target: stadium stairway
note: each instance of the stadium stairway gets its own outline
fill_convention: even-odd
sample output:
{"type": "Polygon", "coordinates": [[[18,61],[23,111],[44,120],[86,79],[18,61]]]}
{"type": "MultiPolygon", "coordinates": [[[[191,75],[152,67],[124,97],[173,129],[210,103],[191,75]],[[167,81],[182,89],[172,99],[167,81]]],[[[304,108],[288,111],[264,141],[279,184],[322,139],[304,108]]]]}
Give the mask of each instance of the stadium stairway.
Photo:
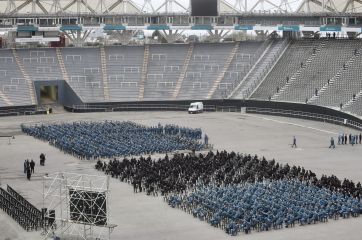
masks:
{"type": "Polygon", "coordinates": [[[271,97],[271,100],[278,100],[278,99],[282,94],[283,92],[287,90],[292,83],[299,77],[303,70],[305,70],[313,61],[316,57],[321,51],[325,46],[325,40],[323,40],[316,49],[316,51],[307,59],[305,63],[298,71],[294,73],[287,83],[282,87],[278,90],[280,91],[276,93],[271,97]]]}
{"type": "Polygon", "coordinates": [[[32,80],[25,70],[24,66],[20,60],[20,59],[16,51],[16,49],[13,49],[12,52],[16,62],[27,84],[31,100],[31,104],[34,105],[38,104],[37,103],[37,99],[35,95],[35,88],[32,80]]]}
{"type": "Polygon", "coordinates": [[[357,94],[356,95],[356,96],[352,98],[342,106],[342,109],[347,109],[352,107],[362,96],[362,90],[357,94]]]}
{"type": "MultiPolygon", "coordinates": [[[[9,106],[13,106],[14,105],[7,97],[0,89],[0,98],[4,101],[1,101],[5,103],[9,106]]],[[[1,103],[0,106],[2,105],[1,103]]]]}
{"type": "Polygon", "coordinates": [[[109,93],[108,77],[107,74],[106,56],[105,50],[103,46],[101,47],[100,48],[101,66],[102,75],[103,81],[103,88],[105,101],[109,101],[110,98],[109,93]]]}
{"type": "Polygon", "coordinates": [[[231,94],[229,97],[239,99],[248,98],[256,86],[263,80],[266,75],[270,70],[274,64],[276,60],[287,46],[286,40],[280,41],[282,40],[273,40],[269,45],[250,71],[244,78],[231,94]]]}
{"type": "Polygon", "coordinates": [[[60,48],[56,48],[56,53],[61,70],[63,77],[64,80],[68,83],[69,83],[70,79],[64,63],[60,48]]]}
{"type": "Polygon", "coordinates": [[[272,44],[272,42],[270,42],[258,59],[254,64],[252,67],[236,87],[229,95],[228,98],[236,98],[237,95],[242,84],[245,80],[245,79],[249,77],[249,76],[254,70],[259,63],[263,58],[264,56],[267,52],[271,46],[272,44]]]}
{"type": "Polygon", "coordinates": [[[184,63],[182,71],[176,84],[176,86],[173,92],[173,99],[176,99],[179,94],[180,90],[181,90],[182,84],[186,74],[192,55],[193,55],[194,45],[191,43],[189,46],[189,47],[184,63]]]}
{"type": "Polygon", "coordinates": [[[236,43],[224,65],[223,69],[222,70],[219,74],[217,78],[209,92],[206,98],[207,99],[211,99],[215,92],[219,86],[220,83],[223,79],[227,70],[228,70],[230,66],[232,61],[235,57],[240,45],[240,43],[236,43]]]}
{"type": "Polygon", "coordinates": [[[143,100],[144,96],[145,86],[145,82],[147,78],[148,63],[149,53],[149,45],[145,45],[144,54],[142,70],[141,81],[140,80],[139,93],[138,100],[141,101],[143,100]]]}
{"type": "Polygon", "coordinates": [[[350,69],[348,68],[353,65],[360,55],[359,51],[362,49],[358,49],[360,50],[355,54],[347,61],[344,67],[342,66],[336,74],[336,75],[331,78],[330,81],[325,84],[324,85],[318,92],[318,94],[313,96],[309,99],[308,99],[307,103],[312,103],[316,101],[328,88],[329,87],[334,84],[334,82],[338,81],[344,74],[346,72],[350,69]]]}

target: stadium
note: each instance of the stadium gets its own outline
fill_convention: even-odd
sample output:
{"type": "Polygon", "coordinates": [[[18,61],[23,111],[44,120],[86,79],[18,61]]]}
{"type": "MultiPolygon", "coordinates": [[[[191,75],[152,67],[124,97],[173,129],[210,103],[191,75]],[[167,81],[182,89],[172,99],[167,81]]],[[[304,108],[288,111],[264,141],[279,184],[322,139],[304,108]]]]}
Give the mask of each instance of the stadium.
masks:
{"type": "Polygon", "coordinates": [[[109,0],[0,0],[0,239],[82,239],[86,240],[117,239],[360,239],[362,204],[362,164],[360,160],[362,135],[362,40],[362,3],[358,0],[109,0]],[[200,114],[190,114],[194,105],[200,114]]]}

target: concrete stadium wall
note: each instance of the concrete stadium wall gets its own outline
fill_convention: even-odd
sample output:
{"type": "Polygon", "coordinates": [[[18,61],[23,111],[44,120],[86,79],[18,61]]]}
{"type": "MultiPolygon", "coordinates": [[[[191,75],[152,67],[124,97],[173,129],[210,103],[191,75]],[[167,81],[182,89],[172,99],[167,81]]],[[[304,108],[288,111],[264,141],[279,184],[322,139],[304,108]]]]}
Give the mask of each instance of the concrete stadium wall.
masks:
{"type": "MultiPolygon", "coordinates": [[[[275,110],[296,111],[314,114],[321,114],[332,117],[343,119],[357,123],[362,125],[362,119],[344,112],[320,106],[299,103],[279,102],[269,101],[247,100],[236,100],[224,99],[222,100],[191,100],[169,101],[155,101],[133,102],[122,102],[94,103],[78,106],[68,106],[64,108],[68,111],[75,112],[95,112],[130,111],[186,111],[191,102],[202,101],[204,104],[205,111],[226,111],[228,110],[239,112],[244,108],[247,112],[249,108],[267,108],[275,110]]],[[[331,120],[311,117],[312,116],[296,116],[290,113],[287,117],[294,117],[327,122],[335,123],[337,122],[331,120]]],[[[274,115],[286,116],[286,114],[268,113],[274,115]]]]}

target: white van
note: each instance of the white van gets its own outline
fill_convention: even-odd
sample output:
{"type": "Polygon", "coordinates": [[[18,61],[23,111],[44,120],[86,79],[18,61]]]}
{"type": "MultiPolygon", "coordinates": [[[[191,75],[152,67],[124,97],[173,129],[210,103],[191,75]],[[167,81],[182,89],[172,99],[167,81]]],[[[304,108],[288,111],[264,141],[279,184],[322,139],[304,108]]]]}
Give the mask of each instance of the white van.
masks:
{"type": "Polygon", "coordinates": [[[202,113],[203,111],[203,103],[201,102],[193,102],[195,103],[191,103],[188,109],[188,112],[189,114],[194,113],[202,113]]]}

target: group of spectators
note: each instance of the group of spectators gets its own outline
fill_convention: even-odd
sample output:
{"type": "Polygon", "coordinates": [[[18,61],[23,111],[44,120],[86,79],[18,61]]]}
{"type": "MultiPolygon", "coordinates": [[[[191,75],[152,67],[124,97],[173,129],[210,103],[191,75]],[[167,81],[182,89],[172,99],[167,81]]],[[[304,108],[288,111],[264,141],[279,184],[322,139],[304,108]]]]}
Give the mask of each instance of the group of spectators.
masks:
{"type": "Polygon", "coordinates": [[[31,176],[33,174],[35,170],[35,163],[32,158],[29,162],[29,159],[25,159],[27,160],[24,160],[24,175],[25,173],[27,178],[30,182],[31,176]]]}
{"type": "Polygon", "coordinates": [[[338,137],[338,145],[344,145],[351,144],[352,146],[356,144],[362,144],[362,133],[358,134],[354,134],[350,133],[351,134],[340,134],[338,137]]]}
{"type": "Polygon", "coordinates": [[[149,127],[131,122],[106,121],[104,122],[81,122],[28,126],[22,125],[22,131],[27,134],[46,141],[65,152],[83,159],[111,158],[115,157],[147,154],[172,152],[176,150],[201,150],[207,146],[200,141],[202,134],[201,129],[197,129],[185,128],[174,125],[166,125],[164,128],[160,123],[157,126],[149,127]]]}
{"type": "Polygon", "coordinates": [[[330,218],[357,216],[362,212],[361,198],[362,194],[362,187],[360,183],[356,184],[348,179],[340,180],[335,176],[323,175],[320,179],[311,171],[298,166],[281,165],[274,160],[268,161],[264,158],[249,155],[223,151],[215,153],[211,151],[205,154],[174,154],[173,157],[166,156],[157,160],[142,157],[119,160],[115,159],[105,162],[100,160],[96,163],[95,168],[122,181],[132,185],[135,193],[141,192],[156,196],[161,194],[170,206],[180,208],[203,220],[208,221],[211,225],[221,227],[231,234],[235,234],[240,231],[249,232],[253,229],[264,230],[285,226],[289,227],[297,223],[303,224],[323,222],[330,218]]]}

